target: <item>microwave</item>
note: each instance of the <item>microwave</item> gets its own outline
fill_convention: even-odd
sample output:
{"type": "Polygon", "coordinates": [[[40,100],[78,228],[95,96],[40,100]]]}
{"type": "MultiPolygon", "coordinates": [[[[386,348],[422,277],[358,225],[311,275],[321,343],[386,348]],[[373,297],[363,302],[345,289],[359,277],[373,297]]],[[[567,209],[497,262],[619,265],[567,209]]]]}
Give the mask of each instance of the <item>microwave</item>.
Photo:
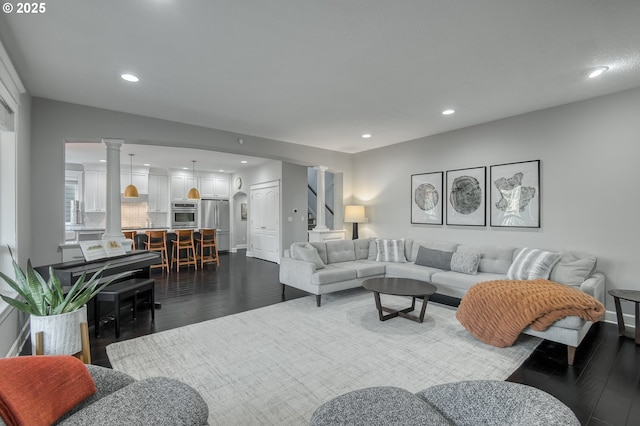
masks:
{"type": "Polygon", "coordinates": [[[197,228],[198,210],[198,206],[197,202],[183,201],[172,202],[171,208],[172,222],[172,229],[191,228],[197,228]]]}

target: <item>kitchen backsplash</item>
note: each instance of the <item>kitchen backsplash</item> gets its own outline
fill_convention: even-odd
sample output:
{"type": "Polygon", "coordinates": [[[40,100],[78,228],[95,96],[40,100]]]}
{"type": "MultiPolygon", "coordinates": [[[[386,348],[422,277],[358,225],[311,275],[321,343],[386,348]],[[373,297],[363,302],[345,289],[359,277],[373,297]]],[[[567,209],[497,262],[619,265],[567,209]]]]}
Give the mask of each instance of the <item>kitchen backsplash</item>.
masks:
{"type": "MultiPolygon", "coordinates": [[[[147,202],[128,202],[121,204],[121,216],[122,228],[133,228],[168,227],[167,222],[167,213],[147,212],[147,202]]],[[[106,221],[106,214],[102,212],[87,212],[85,215],[85,222],[82,227],[89,229],[104,229],[106,221]]]]}

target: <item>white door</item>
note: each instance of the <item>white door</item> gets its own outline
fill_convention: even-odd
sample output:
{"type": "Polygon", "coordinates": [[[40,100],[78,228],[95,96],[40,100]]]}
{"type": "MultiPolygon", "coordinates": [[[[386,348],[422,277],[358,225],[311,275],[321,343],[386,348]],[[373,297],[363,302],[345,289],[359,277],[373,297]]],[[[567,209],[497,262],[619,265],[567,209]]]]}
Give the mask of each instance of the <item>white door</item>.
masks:
{"type": "Polygon", "coordinates": [[[249,210],[250,214],[250,247],[252,256],[261,259],[279,263],[280,257],[279,249],[280,235],[279,220],[280,214],[279,191],[279,181],[275,181],[251,186],[249,210]]]}

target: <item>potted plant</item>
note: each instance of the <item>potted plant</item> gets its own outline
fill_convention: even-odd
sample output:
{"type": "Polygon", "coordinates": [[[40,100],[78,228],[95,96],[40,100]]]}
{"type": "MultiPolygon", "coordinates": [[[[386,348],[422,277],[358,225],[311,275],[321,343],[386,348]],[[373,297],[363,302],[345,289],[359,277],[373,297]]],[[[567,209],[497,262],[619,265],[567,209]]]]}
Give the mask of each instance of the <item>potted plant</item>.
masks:
{"type": "Polygon", "coordinates": [[[69,354],[75,354],[81,350],[81,341],[80,324],[87,321],[87,314],[86,303],[121,275],[117,275],[112,279],[103,283],[99,282],[99,278],[107,266],[103,267],[87,281],[85,272],[66,293],[51,267],[49,269],[49,279],[45,280],[33,267],[29,259],[25,274],[13,257],[11,250],[11,254],[15,280],[0,271],[0,275],[17,294],[16,298],[2,294],[0,297],[8,304],[23,312],[30,314],[31,341],[34,354],[36,333],[42,331],[44,339],[44,354],[50,355],[69,354]]]}

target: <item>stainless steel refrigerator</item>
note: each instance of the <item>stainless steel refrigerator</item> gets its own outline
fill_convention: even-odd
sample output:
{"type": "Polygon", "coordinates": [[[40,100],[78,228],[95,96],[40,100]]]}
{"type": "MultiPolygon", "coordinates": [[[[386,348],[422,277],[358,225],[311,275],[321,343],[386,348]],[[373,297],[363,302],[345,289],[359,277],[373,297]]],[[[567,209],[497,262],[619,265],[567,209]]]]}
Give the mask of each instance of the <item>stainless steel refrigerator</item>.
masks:
{"type": "Polygon", "coordinates": [[[219,251],[228,251],[230,246],[230,240],[229,236],[230,226],[230,218],[229,201],[225,200],[206,199],[202,199],[200,203],[200,210],[201,214],[200,219],[200,228],[216,228],[216,235],[219,251]]]}

